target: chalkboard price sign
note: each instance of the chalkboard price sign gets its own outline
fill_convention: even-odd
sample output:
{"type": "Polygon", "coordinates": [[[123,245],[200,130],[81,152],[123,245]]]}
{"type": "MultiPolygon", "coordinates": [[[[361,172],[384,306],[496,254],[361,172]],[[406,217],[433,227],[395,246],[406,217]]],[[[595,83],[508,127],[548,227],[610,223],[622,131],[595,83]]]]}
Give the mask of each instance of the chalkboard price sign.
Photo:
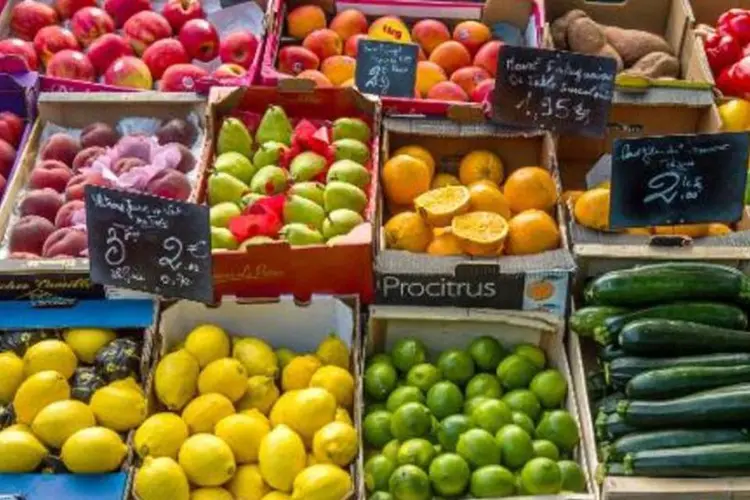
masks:
{"type": "Polygon", "coordinates": [[[722,133],[716,134],[682,135],[616,140],[613,147],[610,211],[610,226],[614,229],[633,227],[715,222],[734,222],[741,218],[747,173],[750,133],[722,133]]]}
{"type": "Polygon", "coordinates": [[[601,138],[605,133],[615,85],[616,65],[614,59],[557,51],[505,45],[501,48],[498,58],[496,85],[493,94],[492,114],[495,121],[513,126],[541,128],[564,134],[575,134],[601,138]]]}
{"type": "Polygon", "coordinates": [[[356,61],[355,82],[357,87],[361,92],[385,96],[410,98],[414,96],[418,55],[418,47],[414,44],[400,43],[372,40],[359,40],[356,61]]]}
{"type": "Polygon", "coordinates": [[[95,283],[145,291],[165,297],[181,297],[209,303],[213,302],[213,291],[209,212],[207,207],[146,195],[87,185],[85,192],[86,218],[91,278],[95,283]]]}

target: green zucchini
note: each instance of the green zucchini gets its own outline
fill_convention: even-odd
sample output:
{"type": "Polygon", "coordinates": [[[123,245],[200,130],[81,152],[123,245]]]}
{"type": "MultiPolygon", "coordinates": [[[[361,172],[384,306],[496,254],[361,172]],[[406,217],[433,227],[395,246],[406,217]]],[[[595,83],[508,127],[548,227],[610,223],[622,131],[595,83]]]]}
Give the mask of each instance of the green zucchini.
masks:
{"type": "Polygon", "coordinates": [[[625,422],[619,413],[614,413],[608,414],[600,412],[597,416],[595,423],[596,436],[599,441],[611,441],[628,434],[639,431],[638,428],[625,422]]]}
{"type": "Polygon", "coordinates": [[[682,300],[713,300],[731,302],[741,304],[750,304],[750,279],[737,269],[722,265],[694,262],[670,262],[641,266],[629,269],[610,272],[592,281],[586,289],[584,295],[586,305],[603,305],[627,307],[638,307],[682,300]]]}
{"type": "Polygon", "coordinates": [[[613,360],[604,366],[607,382],[616,388],[625,386],[630,379],[639,374],[648,371],[674,367],[693,366],[735,366],[745,364],[750,364],[750,353],[717,353],[715,354],[661,358],[653,358],[633,356],[625,356],[613,360]]]}
{"type": "Polygon", "coordinates": [[[613,360],[627,355],[620,347],[613,344],[610,344],[599,349],[598,353],[598,357],[601,362],[605,363],[613,361],[613,360]]]}
{"type": "Polygon", "coordinates": [[[746,476],[750,471],[750,443],[746,442],[719,444],[639,451],[627,454],[623,461],[627,475],[636,476],[665,477],[709,477],[746,476]]]}
{"type": "Polygon", "coordinates": [[[750,392],[750,383],[741,383],[739,384],[729,385],[709,390],[697,392],[693,395],[704,394],[717,394],[733,392],[748,391],[750,392]]]}
{"type": "Polygon", "coordinates": [[[602,306],[592,306],[579,309],[570,316],[570,329],[581,337],[592,337],[596,329],[604,326],[604,322],[609,318],[615,316],[621,316],[629,310],[621,307],[602,306]]]}
{"type": "Polygon", "coordinates": [[[750,332],[737,330],[723,329],[690,322],[653,319],[636,320],[628,324],[621,330],[619,337],[619,342],[624,351],[630,354],[641,355],[653,355],[722,352],[750,352],[750,332]]]}
{"type": "Polygon", "coordinates": [[[681,429],[640,432],[626,435],[609,444],[604,446],[602,451],[605,461],[621,461],[626,454],[649,450],[675,448],[713,444],[720,444],[750,441],[750,436],[746,429],[726,428],[724,429],[681,429]]]}
{"type": "Polygon", "coordinates": [[[608,395],[610,391],[610,389],[605,379],[605,374],[603,370],[597,370],[588,373],[586,380],[586,387],[589,397],[595,400],[600,399],[608,395]]]}
{"type": "Polygon", "coordinates": [[[592,411],[596,410],[596,411],[608,414],[615,413],[617,408],[617,403],[622,400],[627,399],[623,392],[616,392],[598,400],[592,408],[592,411]]]}
{"type": "Polygon", "coordinates": [[[626,393],[630,399],[656,400],[671,399],[704,390],[742,383],[750,383],[750,365],[741,365],[737,366],[717,366],[700,367],[690,366],[666,368],[642,373],[632,378],[626,385],[626,393]]]}

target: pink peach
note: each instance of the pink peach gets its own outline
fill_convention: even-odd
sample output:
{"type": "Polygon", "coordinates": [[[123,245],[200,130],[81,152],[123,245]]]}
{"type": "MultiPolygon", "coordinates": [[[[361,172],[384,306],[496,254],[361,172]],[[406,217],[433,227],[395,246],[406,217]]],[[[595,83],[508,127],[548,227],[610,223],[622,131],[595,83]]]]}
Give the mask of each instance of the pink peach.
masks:
{"type": "Polygon", "coordinates": [[[47,258],[60,257],[83,257],[87,250],[87,236],[85,231],[69,227],[65,227],[54,231],[47,239],[44,244],[42,252],[42,256],[47,258]]]}
{"type": "Polygon", "coordinates": [[[21,201],[19,205],[19,213],[21,216],[32,215],[43,217],[51,222],[53,222],[58,211],[63,203],[62,197],[58,192],[51,188],[47,187],[42,189],[36,189],[28,192],[21,201]]]}
{"type": "Polygon", "coordinates": [[[62,193],[73,174],[72,170],[65,164],[57,160],[45,160],[35,166],[31,173],[28,183],[28,187],[32,189],[37,189],[50,188],[59,193],[62,193]]]}
{"type": "Polygon", "coordinates": [[[13,226],[10,230],[9,239],[9,251],[12,253],[30,254],[36,256],[41,256],[44,243],[49,236],[55,229],[52,222],[43,217],[36,215],[28,215],[20,218],[13,226]]]}
{"type": "Polygon", "coordinates": [[[60,209],[57,214],[53,225],[57,228],[69,227],[74,225],[73,217],[79,212],[85,209],[85,205],[83,200],[73,200],[65,203],[60,209]]]}

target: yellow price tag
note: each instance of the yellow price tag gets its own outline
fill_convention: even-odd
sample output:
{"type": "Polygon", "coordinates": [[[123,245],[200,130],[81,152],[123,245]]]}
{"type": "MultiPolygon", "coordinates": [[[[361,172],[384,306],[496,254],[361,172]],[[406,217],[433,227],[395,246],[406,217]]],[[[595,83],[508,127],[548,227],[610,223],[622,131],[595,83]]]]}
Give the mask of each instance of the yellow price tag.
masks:
{"type": "Polygon", "coordinates": [[[408,28],[399,18],[392,16],[386,16],[376,20],[371,26],[368,33],[369,37],[376,40],[387,41],[391,41],[401,43],[411,43],[411,39],[408,28]]]}

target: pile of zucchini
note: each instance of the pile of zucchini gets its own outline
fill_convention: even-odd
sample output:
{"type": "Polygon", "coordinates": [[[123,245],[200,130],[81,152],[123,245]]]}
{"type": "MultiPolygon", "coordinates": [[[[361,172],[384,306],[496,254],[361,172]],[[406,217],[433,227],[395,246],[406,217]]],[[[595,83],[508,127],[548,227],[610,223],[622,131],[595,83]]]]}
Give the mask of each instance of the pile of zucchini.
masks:
{"type": "Polygon", "coordinates": [[[750,305],[750,279],[734,268],[705,263],[663,263],[608,273],[594,280],[585,290],[583,307],[572,315],[570,325],[574,332],[597,343],[600,369],[589,375],[588,387],[602,466],[599,475],[670,477],[713,477],[750,475],[750,357],[750,335],[746,310],[750,305]]]}

